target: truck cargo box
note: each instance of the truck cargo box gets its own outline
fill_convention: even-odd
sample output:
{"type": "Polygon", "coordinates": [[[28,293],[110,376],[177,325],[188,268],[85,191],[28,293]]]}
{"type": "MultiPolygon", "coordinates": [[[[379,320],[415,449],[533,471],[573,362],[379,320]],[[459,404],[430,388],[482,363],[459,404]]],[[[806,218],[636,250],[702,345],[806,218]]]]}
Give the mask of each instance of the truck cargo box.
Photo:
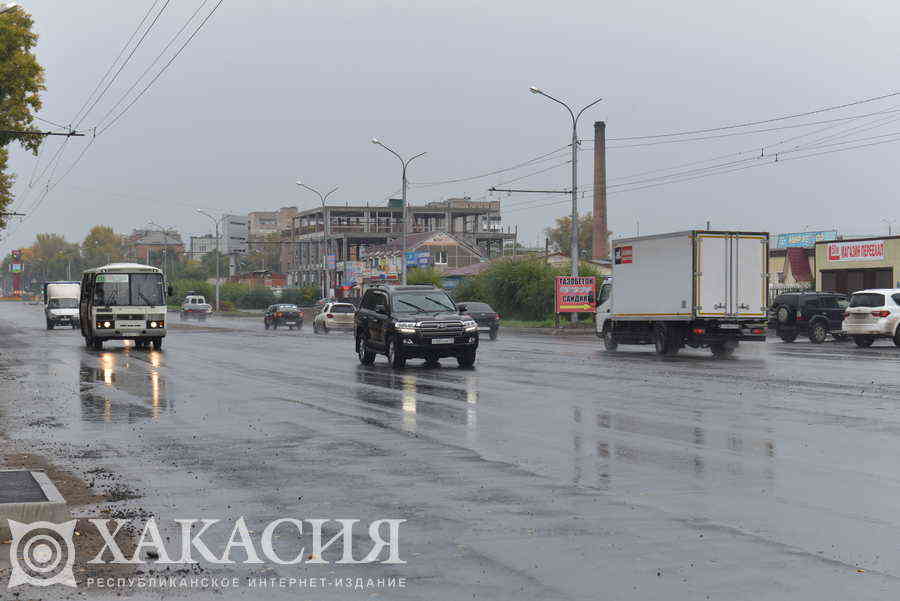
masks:
{"type": "Polygon", "coordinates": [[[768,233],[758,232],[692,230],[667,234],[613,240],[613,269],[614,291],[610,317],[616,320],[688,321],[698,319],[761,319],[767,316],[768,260],[768,233]]]}

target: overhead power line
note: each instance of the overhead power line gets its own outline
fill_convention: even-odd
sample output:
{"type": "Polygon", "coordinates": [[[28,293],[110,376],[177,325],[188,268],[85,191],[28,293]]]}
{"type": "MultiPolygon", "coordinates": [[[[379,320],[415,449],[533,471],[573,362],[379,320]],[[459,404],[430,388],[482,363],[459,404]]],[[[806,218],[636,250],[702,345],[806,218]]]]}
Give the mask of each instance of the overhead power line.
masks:
{"type": "Polygon", "coordinates": [[[520,163],[511,166],[471,176],[462,177],[444,180],[420,182],[410,182],[410,185],[421,187],[436,186],[441,185],[475,180],[510,171],[534,164],[551,158],[562,158],[553,156],[565,149],[571,147],[570,143],[549,152],[520,163]]]}
{"type": "Polygon", "coordinates": [[[155,0],[148,9],[130,36],[104,74],[97,83],[95,87],[72,119],[73,122],[77,120],[84,110],[92,100],[117,64],[138,33],[142,28],[147,19],[157,5],[160,0],[155,0]]]}
{"type": "Polygon", "coordinates": [[[194,30],[191,34],[162,68],[147,84],[112,120],[96,132],[98,136],[105,132],[127,113],[130,108],[136,103],[165,72],[168,68],[200,31],[222,4],[224,0],[219,0],[194,30]]]}
{"type": "Polygon", "coordinates": [[[612,138],[608,138],[609,141],[643,140],[670,137],[707,133],[765,124],[785,120],[803,117],[841,109],[882,100],[893,97],[900,96],[900,90],[886,94],[862,99],[838,105],[835,105],[798,113],[754,121],[750,121],[717,127],[649,135],[612,138]]]}

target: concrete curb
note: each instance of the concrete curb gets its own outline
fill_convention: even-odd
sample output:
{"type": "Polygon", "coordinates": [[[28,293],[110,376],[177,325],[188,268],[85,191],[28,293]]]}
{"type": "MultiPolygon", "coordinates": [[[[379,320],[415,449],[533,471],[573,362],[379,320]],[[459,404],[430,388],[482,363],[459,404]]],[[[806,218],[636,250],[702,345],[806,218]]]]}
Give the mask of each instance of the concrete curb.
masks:
{"type": "MultiPolygon", "coordinates": [[[[8,540],[11,536],[8,520],[14,520],[25,524],[41,521],[59,524],[71,518],[65,500],[47,475],[41,471],[30,471],[31,476],[40,488],[46,501],[17,502],[5,503],[0,504],[0,540],[8,540]]],[[[0,470],[0,477],[5,473],[18,472],[29,472],[29,470],[0,470]]]]}

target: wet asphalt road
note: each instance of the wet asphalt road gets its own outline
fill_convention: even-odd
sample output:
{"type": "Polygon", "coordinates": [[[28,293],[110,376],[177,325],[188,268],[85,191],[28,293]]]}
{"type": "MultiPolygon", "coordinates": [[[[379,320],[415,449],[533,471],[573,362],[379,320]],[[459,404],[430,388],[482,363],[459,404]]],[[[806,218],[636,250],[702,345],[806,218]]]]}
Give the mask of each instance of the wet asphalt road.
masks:
{"type": "MultiPolygon", "coordinates": [[[[900,349],[885,341],[867,350],[839,343],[744,344],[732,360],[715,360],[706,352],[687,351],[674,358],[659,358],[641,346],[607,354],[596,338],[502,335],[498,342],[482,341],[475,370],[459,370],[453,359],[432,370],[417,361],[395,373],[380,356],[370,368],[358,365],[351,335],[263,330],[261,320],[213,318],[206,329],[170,332],[162,352],[138,351],[110,342],[102,352],[85,350],[80,335],[70,330],[44,331],[39,307],[0,302],[0,405],[8,434],[78,472],[107,466],[145,496],[131,504],[166,520],[195,517],[246,518],[252,531],[277,518],[402,518],[401,554],[407,565],[266,567],[268,575],[406,577],[406,589],[373,591],[268,590],[264,598],[321,599],[753,599],[886,599],[900,589],[900,411],[900,349]]],[[[211,573],[247,575],[261,570],[210,567],[211,573]]],[[[180,594],[194,599],[208,594],[197,590],[180,594]]],[[[240,590],[235,593],[259,599],[259,592],[240,590]]]]}

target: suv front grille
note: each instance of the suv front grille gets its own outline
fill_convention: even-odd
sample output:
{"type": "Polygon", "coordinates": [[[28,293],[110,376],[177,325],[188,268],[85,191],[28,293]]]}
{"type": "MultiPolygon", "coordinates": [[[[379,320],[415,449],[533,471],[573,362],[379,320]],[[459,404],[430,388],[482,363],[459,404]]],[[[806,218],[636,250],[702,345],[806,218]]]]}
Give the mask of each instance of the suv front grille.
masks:
{"type": "Polygon", "coordinates": [[[430,337],[458,336],[464,334],[464,329],[461,322],[458,321],[452,322],[437,322],[423,323],[417,330],[420,335],[430,337]]]}

